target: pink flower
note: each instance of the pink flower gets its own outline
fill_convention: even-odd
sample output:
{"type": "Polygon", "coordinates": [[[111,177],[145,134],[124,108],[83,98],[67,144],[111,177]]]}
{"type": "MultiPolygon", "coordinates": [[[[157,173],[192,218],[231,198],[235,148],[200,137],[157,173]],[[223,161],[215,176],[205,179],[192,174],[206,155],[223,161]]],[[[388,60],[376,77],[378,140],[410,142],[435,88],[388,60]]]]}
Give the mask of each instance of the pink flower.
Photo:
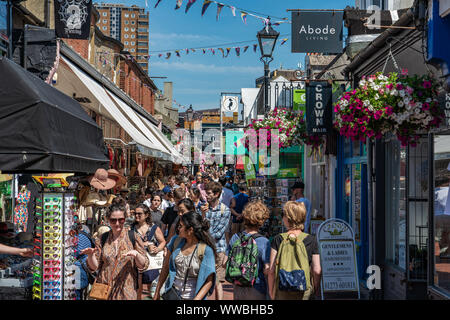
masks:
{"type": "Polygon", "coordinates": [[[402,90],[404,88],[402,84],[401,85],[400,83],[396,85],[396,89],[398,90],[402,90]]]}
{"type": "Polygon", "coordinates": [[[386,88],[390,90],[393,88],[393,84],[389,84],[385,86],[387,87],[386,88]]]}
{"type": "Polygon", "coordinates": [[[402,68],[402,70],[401,74],[404,76],[406,76],[408,74],[408,70],[406,68],[402,68]]]}
{"type": "Polygon", "coordinates": [[[423,84],[422,84],[425,89],[428,89],[432,87],[432,85],[430,81],[424,81],[423,84]]]}

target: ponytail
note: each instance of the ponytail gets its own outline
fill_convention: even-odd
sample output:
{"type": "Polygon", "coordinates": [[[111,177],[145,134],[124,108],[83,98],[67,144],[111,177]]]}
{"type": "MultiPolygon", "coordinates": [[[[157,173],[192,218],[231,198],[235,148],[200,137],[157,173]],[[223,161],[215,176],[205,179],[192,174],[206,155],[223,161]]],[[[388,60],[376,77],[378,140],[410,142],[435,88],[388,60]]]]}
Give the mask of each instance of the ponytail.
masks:
{"type": "Polygon", "coordinates": [[[181,220],[187,229],[192,227],[194,232],[194,236],[196,237],[198,241],[206,244],[211,247],[216,257],[216,247],[215,242],[210,234],[209,229],[210,229],[210,225],[209,221],[205,219],[199,214],[193,211],[191,211],[181,216],[181,220]]]}

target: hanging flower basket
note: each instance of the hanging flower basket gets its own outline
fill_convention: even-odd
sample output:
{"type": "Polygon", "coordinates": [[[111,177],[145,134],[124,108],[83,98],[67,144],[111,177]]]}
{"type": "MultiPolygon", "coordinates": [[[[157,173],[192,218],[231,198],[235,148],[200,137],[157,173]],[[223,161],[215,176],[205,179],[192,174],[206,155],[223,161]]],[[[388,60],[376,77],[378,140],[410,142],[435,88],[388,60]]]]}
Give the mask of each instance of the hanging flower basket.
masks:
{"type": "MultiPolygon", "coordinates": [[[[246,131],[251,136],[256,136],[258,142],[257,147],[259,147],[261,143],[265,143],[268,148],[271,146],[272,130],[276,130],[277,132],[275,138],[279,138],[279,148],[287,148],[293,146],[304,144],[310,145],[314,148],[318,148],[323,143],[323,139],[318,136],[308,136],[306,132],[306,125],[303,113],[301,111],[297,114],[286,108],[276,108],[270,112],[265,119],[255,120],[249,125],[249,129],[254,129],[254,131],[246,131]],[[261,129],[267,130],[267,140],[259,141],[258,137],[261,129]]],[[[249,149],[249,140],[244,138],[245,147],[249,149]]]]}
{"type": "Polygon", "coordinates": [[[407,71],[400,75],[391,72],[387,77],[381,73],[362,78],[357,88],[344,93],[334,108],[336,115],[334,125],[342,135],[353,140],[366,141],[366,138],[380,138],[389,131],[395,134],[404,146],[408,144],[415,146],[421,132],[426,132],[431,128],[439,126],[443,118],[438,109],[437,96],[437,82],[428,76],[407,76],[407,71]]]}

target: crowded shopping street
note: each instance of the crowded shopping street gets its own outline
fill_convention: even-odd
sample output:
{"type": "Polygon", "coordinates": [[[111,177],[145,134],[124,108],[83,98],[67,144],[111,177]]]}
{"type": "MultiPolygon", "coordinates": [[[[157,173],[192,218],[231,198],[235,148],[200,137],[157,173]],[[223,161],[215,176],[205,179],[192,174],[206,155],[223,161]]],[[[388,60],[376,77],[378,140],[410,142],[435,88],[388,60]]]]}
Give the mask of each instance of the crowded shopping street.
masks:
{"type": "Polygon", "coordinates": [[[306,300],[331,303],[359,303],[393,300],[450,300],[450,40],[450,4],[448,0],[343,0],[307,1],[113,0],[0,0],[0,301],[22,301],[50,306],[69,300],[87,305],[107,300],[145,303],[170,316],[287,316],[306,300]]]}

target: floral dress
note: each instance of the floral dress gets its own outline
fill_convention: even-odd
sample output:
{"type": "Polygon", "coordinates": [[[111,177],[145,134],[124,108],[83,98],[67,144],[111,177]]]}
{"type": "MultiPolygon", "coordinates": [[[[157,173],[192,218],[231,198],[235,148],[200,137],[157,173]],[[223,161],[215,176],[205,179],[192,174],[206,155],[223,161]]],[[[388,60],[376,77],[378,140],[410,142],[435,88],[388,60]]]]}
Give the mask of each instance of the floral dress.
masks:
{"type": "Polygon", "coordinates": [[[24,191],[19,193],[16,202],[17,203],[14,210],[14,228],[16,233],[22,232],[26,232],[27,230],[28,216],[28,209],[27,207],[31,197],[31,192],[27,190],[24,191]]]}
{"type": "Polygon", "coordinates": [[[140,236],[135,236],[135,245],[134,249],[128,235],[128,228],[124,228],[121,233],[118,240],[118,251],[113,243],[112,232],[110,232],[102,250],[101,245],[101,238],[96,240],[96,247],[99,249],[96,253],[96,257],[99,262],[99,272],[97,282],[106,284],[110,283],[112,288],[109,300],[136,300],[138,291],[138,273],[147,269],[149,261],[144,249],[144,245],[140,236]],[[144,268],[138,269],[133,257],[124,257],[125,254],[133,249],[137,251],[146,258],[144,268]],[[114,266],[116,261],[116,257],[119,257],[115,271],[114,266]]]}

